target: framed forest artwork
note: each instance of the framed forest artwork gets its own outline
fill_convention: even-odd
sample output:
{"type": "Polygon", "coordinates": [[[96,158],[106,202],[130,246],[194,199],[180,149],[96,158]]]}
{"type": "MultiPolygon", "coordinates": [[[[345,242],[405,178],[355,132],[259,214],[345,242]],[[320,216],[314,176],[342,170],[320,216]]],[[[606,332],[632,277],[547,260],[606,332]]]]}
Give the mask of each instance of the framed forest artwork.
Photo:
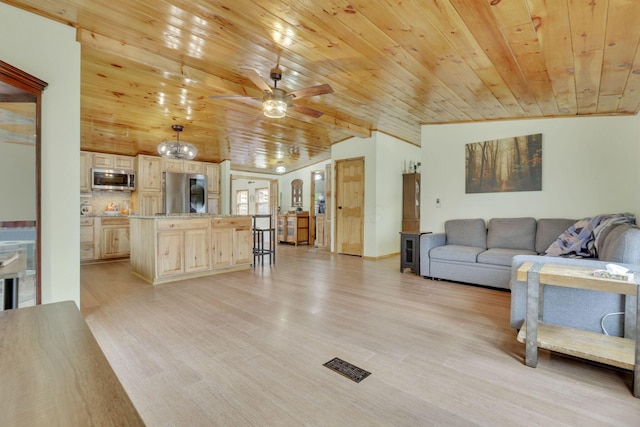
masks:
{"type": "Polygon", "coordinates": [[[540,191],[542,187],[542,134],[529,135],[465,144],[466,171],[466,193],[508,192],[523,191],[540,191]]]}

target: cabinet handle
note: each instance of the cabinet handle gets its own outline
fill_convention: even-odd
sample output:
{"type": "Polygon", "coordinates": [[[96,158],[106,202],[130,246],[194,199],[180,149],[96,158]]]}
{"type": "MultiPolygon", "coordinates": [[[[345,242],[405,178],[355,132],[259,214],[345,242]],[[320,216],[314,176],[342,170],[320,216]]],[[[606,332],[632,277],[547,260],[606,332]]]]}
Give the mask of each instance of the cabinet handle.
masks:
{"type": "Polygon", "coordinates": [[[338,209],[342,209],[342,206],[338,206],[338,209]]]}

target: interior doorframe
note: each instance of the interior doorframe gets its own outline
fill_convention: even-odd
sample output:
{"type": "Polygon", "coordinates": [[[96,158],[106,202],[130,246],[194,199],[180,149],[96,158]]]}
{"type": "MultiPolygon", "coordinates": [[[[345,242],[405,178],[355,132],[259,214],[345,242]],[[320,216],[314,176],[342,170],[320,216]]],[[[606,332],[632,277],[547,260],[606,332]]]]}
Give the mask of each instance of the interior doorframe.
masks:
{"type": "MultiPolygon", "coordinates": [[[[315,198],[316,191],[315,190],[316,185],[315,184],[316,180],[315,178],[316,174],[321,173],[326,184],[325,175],[325,171],[324,166],[322,169],[310,171],[310,192],[309,197],[310,205],[309,213],[310,213],[309,236],[309,246],[313,246],[315,244],[317,227],[316,226],[315,198]]],[[[325,189],[325,198],[326,196],[326,187],[325,189]]]]}
{"type": "MultiPolygon", "coordinates": [[[[41,129],[42,93],[49,84],[3,61],[0,61],[0,81],[30,94],[25,100],[36,102],[35,156],[36,170],[36,177],[35,181],[36,189],[36,211],[35,215],[36,219],[35,230],[36,234],[35,251],[35,269],[36,273],[35,282],[35,304],[38,305],[42,303],[41,288],[41,186],[41,129]]],[[[10,93],[9,99],[13,98],[15,100],[16,95],[10,93]]],[[[17,95],[19,97],[25,95],[17,95]]]]}

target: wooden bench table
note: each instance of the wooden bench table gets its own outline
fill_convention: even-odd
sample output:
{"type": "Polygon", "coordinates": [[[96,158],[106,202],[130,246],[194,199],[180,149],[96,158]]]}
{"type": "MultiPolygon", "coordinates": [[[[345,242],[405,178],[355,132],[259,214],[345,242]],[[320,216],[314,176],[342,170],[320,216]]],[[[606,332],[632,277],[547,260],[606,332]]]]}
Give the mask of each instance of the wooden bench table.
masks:
{"type": "Polygon", "coordinates": [[[536,368],[538,360],[538,347],[606,364],[633,371],[633,396],[640,398],[640,341],[637,337],[640,333],[640,303],[638,298],[640,285],[636,282],[627,282],[620,280],[597,277],[593,275],[594,268],[549,264],[535,264],[527,261],[517,270],[518,281],[527,281],[527,310],[526,321],[518,335],[518,341],[526,343],[525,362],[527,366],[536,368]],[[551,285],[627,295],[625,305],[625,338],[597,333],[543,322],[542,303],[544,285],[551,285]]]}
{"type": "Polygon", "coordinates": [[[0,417],[3,425],[48,426],[53,425],[76,426],[140,426],[144,424],[73,301],[63,302],[0,312],[0,377],[2,381],[0,388],[0,417]]]}

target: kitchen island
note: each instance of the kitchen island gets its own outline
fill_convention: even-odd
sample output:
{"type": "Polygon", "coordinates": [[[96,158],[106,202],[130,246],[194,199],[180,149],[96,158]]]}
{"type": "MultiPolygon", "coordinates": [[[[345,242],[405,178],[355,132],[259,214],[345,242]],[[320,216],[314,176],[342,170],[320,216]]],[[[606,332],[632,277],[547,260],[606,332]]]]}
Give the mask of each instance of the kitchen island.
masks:
{"type": "Polygon", "coordinates": [[[190,214],[186,213],[149,216],[139,216],[133,215],[129,217],[130,233],[130,258],[132,273],[153,285],[251,268],[252,255],[251,216],[224,216],[209,214],[190,214]]]}

